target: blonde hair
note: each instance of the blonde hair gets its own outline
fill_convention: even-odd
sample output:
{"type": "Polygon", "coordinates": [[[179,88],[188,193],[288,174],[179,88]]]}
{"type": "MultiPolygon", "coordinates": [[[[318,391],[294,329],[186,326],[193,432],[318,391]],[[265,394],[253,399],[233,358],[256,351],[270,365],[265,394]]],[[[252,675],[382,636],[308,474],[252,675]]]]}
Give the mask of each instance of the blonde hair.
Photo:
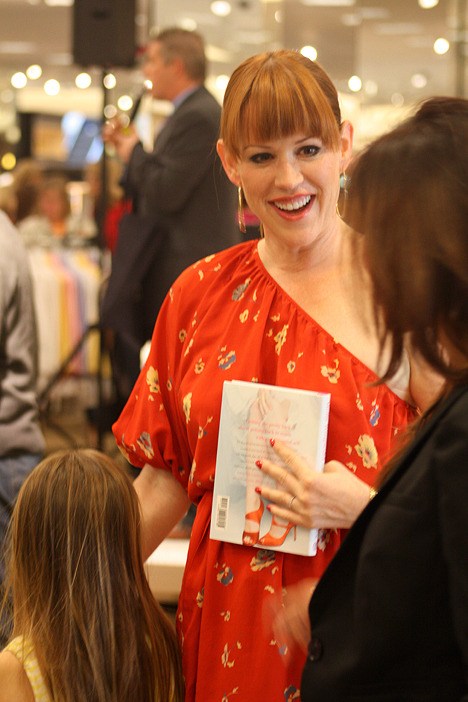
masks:
{"type": "Polygon", "coordinates": [[[300,132],[321,138],[325,146],[335,150],[339,148],[341,116],[337,92],[331,80],[321,66],[305,57],[299,51],[281,50],[256,55],[246,60],[233,72],[226,90],[223,105],[220,134],[228,151],[238,157],[244,144],[269,141],[300,132]]]}
{"type": "Polygon", "coordinates": [[[14,618],[14,636],[22,635],[32,642],[46,685],[54,702],[153,702],[182,701],[183,695],[179,653],[174,630],[152,595],[145,574],[141,557],[139,503],[130,479],[108,456],[91,449],[58,452],[44,459],[32,472],[22,487],[11,519],[8,570],[9,591],[12,595],[14,618]]]}

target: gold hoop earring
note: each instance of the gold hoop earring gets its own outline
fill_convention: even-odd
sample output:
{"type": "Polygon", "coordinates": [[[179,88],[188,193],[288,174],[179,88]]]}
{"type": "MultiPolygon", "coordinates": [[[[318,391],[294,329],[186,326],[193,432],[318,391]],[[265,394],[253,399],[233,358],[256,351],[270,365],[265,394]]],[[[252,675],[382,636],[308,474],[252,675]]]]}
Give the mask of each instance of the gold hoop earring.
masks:
{"type": "Polygon", "coordinates": [[[237,218],[239,229],[242,233],[246,233],[246,227],[244,214],[245,198],[241,186],[238,186],[238,205],[237,218]]]}

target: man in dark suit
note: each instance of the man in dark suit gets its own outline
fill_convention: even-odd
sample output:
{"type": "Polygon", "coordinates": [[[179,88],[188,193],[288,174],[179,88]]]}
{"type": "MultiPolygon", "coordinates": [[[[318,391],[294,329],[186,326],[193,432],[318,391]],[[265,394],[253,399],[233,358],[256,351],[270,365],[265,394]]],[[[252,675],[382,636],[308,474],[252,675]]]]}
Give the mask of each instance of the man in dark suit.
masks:
{"type": "Polygon", "coordinates": [[[186,267],[203,257],[242,241],[236,222],[237,193],[225,175],[215,149],[219,131],[220,105],[204,86],[206,74],[206,60],[203,39],[198,33],[171,27],[151,38],[147,46],[144,73],[152,85],[151,92],[154,98],[173,102],[174,111],[159,131],[151,154],[145,151],[133,127],[124,129],[115,121],[104,128],[104,139],[114,145],[126,168],[123,184],[138,216],[134,231],[126,232],[118,242],[108,291],[103,302],[103,323],[115,331],[117,364],[125,369],[124,395],[130,391],[137,375],[139,347],[150,338],[159,308],[173,281],[186,267]]]}

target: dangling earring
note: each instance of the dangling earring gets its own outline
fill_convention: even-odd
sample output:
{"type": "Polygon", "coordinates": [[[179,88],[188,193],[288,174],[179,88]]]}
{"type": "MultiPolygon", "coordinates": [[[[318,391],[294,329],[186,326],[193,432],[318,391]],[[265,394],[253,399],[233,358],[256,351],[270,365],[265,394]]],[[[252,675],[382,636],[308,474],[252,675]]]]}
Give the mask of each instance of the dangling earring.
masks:
{"type": "Polygon", "coordinates": [[[244,213],[244,206],[245,200],[243,192],[241,186],[238,186],[238,206],[237,219],[239,228],[242,233],[246,233],[246,227],[244,213]]]}
{"type": "Polygon", "coordinates": [[[339,217],[343,220],[343,217],[340,211],[339,206],[340,200],[346,201],[348,194],[349,176],[347,176],[345,172],[340,174],[339,183],[340,181],[340,191],[338,200],[336,204],[336,211],[339,217]]]}

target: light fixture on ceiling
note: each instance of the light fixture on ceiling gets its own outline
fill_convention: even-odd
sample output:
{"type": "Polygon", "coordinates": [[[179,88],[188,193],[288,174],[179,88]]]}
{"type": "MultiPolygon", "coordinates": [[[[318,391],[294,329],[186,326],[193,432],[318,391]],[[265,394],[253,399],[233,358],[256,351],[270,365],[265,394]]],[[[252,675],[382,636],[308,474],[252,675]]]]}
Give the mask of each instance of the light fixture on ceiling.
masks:
{"type": "Polygon", "coordinates": [[[301,0],[302,4],[309,6],[332,7],[351,7],[355,5],[355,0],[301,0]]]}
{"type": "Polygon", "coordinates": [[[10,80],[11,86],[17,89],[21,89],[24,88],[27,84],[27,79],[26,75],[22,72],[17,72],[12,75],[12,76],[10,80]]]}
{"type": "Polygon", "coordinates": [[[317,59],[318,53],[315,47],[314,47],[310,45],[305,45],[300,49],[300,53],[311,60],[314,61],[317,59]]]}
{"type": "Polygon", "coordinates": [[[231,12],[232,8],[230,3],[225,0],[215,0],[211,3],[210,8],[213,14],[220,17],[224,17],[228,16],[231,12]]]}
{"type": "Polygon", "coordinates": [[[439,0],[418,0],[418,2],[419,6],[423,9],[431,9],[439,4],[439,0]]]}
{"type": "Polygon", "coordinates": [[[428,80],[426,76],[422,73],[416,73],[412,75],[411,80],[411,85],[416,89],[421,89],[425,87],[426,87],[428,80]]]}
{"type": "Polygon", "coordinates": [[[31,80],[36,80],[40,78],[42,74],[42,67],[36,64],[32,64],[34,65],[31,65],[27,68],[26,73],[27,77],[31,80]]]}
{"type": "Polygon", "coordinates": [[[86,89],[91,86],[92,81],[91,77],[89,73],[83,72],[79,74],[78,74],[75,79],[75,84],[77,88],[82,89],[86,89]]]}
{"type": "Polygon", "coordinates": [[[54,79],[50,79],[45,82],[44,87],[44,92],[49,96],[57,96],[60,91],[61,86],[60,85],[59,81],[58,81],[54,79]]]}
{"type": "Polygon", "coordinates": [[[362,86],[362,81],[359,76],[355,75],[354,75],[350,77],[348,81],[348,85],[349,89],[353,92],[358,92],[361,90],[362,86]]]}
{"type": "Polygon", "coordinates": [[[443,55],[447,53],[449,51],[450,47],[450,43],[446,38],[440,37],[435,40],[433,47],[435,53],[439,55],[443,55]]]}

